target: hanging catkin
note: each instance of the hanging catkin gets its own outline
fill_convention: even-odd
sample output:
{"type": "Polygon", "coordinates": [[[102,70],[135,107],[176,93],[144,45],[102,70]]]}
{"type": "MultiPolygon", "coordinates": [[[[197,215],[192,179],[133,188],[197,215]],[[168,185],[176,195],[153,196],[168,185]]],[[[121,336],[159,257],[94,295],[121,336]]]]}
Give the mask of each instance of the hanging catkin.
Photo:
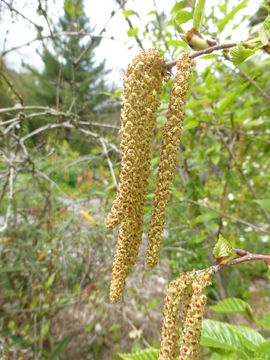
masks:
{"type": "Polygon", "coordinates": [[[189,359],[196,360],[199,358],[199,348],[200,344],[201,328],[204,311],[207,299],[206,294],[206,287],[211,284],[212,269],[210,268],[205,270],[198,274],[192,284],[192,295],[190,301],[185,310],[185,315],[184,322],[182,330],[182,334],[180,351],[179,360],[185,360],[189,359]]]}
{"type": "Polygon", "coordinates": [[[149,267],[154,267],[157,263],[159,259],[160,249],[165,222],[166,208],[169,198],[169,190],[172,183],[173,177],[176,167],[177,154],[182,131],[183,124],[185,113],[186,96],[189,86],[189,81],[192,71],[195,62],[190,58],[188,54],[184,54],[177,63],[177,72],[172,89],[169,104],[169,109],[167,115],[167,122],[163,130],[162,142],[159,167],[155,193],[149,231],[148,238],[147,263],[149,267]]]}
{"type": "Polygon", "coordinates": [[[200,339],[202,319],[206,302],[206,287],[211,284],[212,268],[201,271],[197,276],[195,271],[183,273],[175,280],[170,283],[168,289],[163,310],[162,329],[161,342],[159,356],[159,360],[175,360],[177,357],[177,341],[179,337],[179,327],[181,319],[181,312],[183,320],[181,344],[179,360],[194,360],[198,359],[198,355],[200,339]]]}
{"type": "Polygon", "coordinates": [[[179,337],[179,330],[181,310],[181,305],[184,300],[185,302],[186,294],[190,293],[186,289],[191,286],[193,275],[195,273],[181,273],[179,277],[175,280],[170,283],[168,289],[163,310],[162,330],[161,341],[159,356],[159,360],[175,359],[177,352],[177,341],[179,337]]]}
{"type": "Polygon", "coordinates": [[[136,260],[142,236],[143,217],[150,171],[151,147],[151,140],[153,136],[154,128],[156,121],[156,112],[159,105],[159,97],[162,91],[163,69],[165,60],[157,49],[152,49],[147,51],[142,51],[132,62],[128,67],[124,81],[124,86],[121,115],[121,128],[120,133],[122,138],[120,146],[121,154],[121,167],[118,191],[111,210],[105,221],[107,228],[112,228],[120,223],[117,247],[114,259],[110,292],[110,297],[113,302],[120,300],[125,286],[125,281],[136,260]]]}

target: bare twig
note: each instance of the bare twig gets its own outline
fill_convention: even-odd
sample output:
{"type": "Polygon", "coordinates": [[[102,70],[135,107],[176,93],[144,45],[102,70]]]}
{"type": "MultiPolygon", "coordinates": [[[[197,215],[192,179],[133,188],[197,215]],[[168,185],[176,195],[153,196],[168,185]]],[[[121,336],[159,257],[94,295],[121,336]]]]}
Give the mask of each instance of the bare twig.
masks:
{"type": "MultiPolygon", "coordinates": [[[[192,52],[189,56],[194,59],[194,58],[208,54],[209,54],[216,51],[231,48],[237,46],[237,43],[230,43],[226,44],[223,44],[217,45],[198,51],[192,52]]],[[[168,62],[165,64],[165,68],[167,69],[171,69],[173,67],[177,64],[177,60],[173,60],[173,61],[168,62]]]]}
{"type": "Polygon", "coordinates": [[[108,154],[108,152],[106,144],[104,140],[105,139],[100,138],[100,141],[102,145],[104,154],[106,157],[108,164],[112,177],[114,185],[114,186],[117,190],[118,185],[115,175],[112,163],[108,154]]]}

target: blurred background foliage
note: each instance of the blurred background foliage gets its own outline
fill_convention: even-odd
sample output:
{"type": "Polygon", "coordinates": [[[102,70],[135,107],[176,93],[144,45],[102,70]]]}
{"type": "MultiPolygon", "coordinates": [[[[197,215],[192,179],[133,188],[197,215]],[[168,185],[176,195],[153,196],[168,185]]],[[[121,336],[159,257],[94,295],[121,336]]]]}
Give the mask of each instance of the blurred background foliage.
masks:
{"type": "MultiPolygon", "coordinates": [[[[109,60],[98,63],[94,57],[103,35],[89,37],[89,43],[82,42],[81,37],[86,33],[91,35],[93,28],[85,14],[82,0],[64,0],[62,15],[57,24],[47,17],[47,2],[37,1],[37,13],[47,19],[51,35],[44,40],[40,27],[34,29],[41,42],[39,52],[44,65],[42,71],[26,63],[20,72],[11,70],[5,60],[5,50],[1,56],[0,99],[0,179],[0,219],[1,279],[0,302],[0,359],[121,359],[157,359],[157,350],[135,353],[145,348],[159,348],[162,308],[168,282],[183,271],[204,268],[214,263],[212,249],[220,233],[235,247],[263,254],[270,253],[270,193],[269,189],[270,143],[269,115],[270,109],[270,55],[260,51],[239,66],[232,64],[229,52],[220,52],[199,58],[192,80],[178,162],[168,211],[160,264],[152,271],[144,269],[145,238],[143,242],[140,259],[128,282],[124,302],[112,306],[107,298],[117,231],[106,233],[103,219],[110,208],[115,193],[120,165],[119,144],[120,90],[106,84],[104,76],[109,74],[109,60]]],[[[208,307],[202,335],[202,359],[255,359],[269,359],[270,317],[270,288],[264,264],[251,263],[224,270],[216,275],[213,286],[209,288],[208,307]]],[[[134,25],[139,17],[127,0],[116,0],[115,7],[125,18],[129,26],[128,34],[139,48],[158,46],[169,60],[177,58],[188,47],[179,34],[192,18],[192,1],[177,1],[169,14],[158,13],[155,1],[144,28],[134,25]]],[[[219,38],[228,24],[233,24],[233,29],[246,20],[251,36],[267,17],[267,10],[259,2],[253,14],[240,16],[238,12],[246,6],[247,0],[232,4],[228,1],[219,1],[206,13],[202,31],[205,37],[219,38]]],[[[162,126],[164,125],[172,79],[164,86],[153,145],[152,166],[144,228],[147,233],[158,165],[162,126]]],[[[8,17],[14,15],[12,2],[3,1],[1,5],[8,17]]],[[[233,41],[229,34],[225,40],[233,41]]]]}

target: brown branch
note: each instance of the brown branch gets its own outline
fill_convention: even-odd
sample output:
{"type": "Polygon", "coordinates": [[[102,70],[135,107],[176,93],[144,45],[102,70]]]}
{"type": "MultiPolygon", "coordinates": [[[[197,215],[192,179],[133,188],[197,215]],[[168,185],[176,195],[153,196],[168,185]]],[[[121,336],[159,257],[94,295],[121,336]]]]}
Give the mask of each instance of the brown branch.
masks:
{"type": "MultiPolygon", "coordinates": [[[[226,44],[223,44],[217,45],[201,50],[193,52],[189,55],[193,59],[197,57],[212,53],[212,52],[225,49],[231,48],[237,46],[237,43],[230,43],[226,44]]],[[[164,65],[166,69],[170,69],[176,65],[177,61],[178,60],[175,60],[168,62],[164,65]]]]}
{"type": "Polygon", "coordinates": [[[237,253],[240,257],[228,262],[224,264],[219,264],[211,266],[211,267],[214,273],[215,272],[219,271],[225,267],[228,267],[241,264],[242,263],[253,261],[264,261],[268,267],[269,265],[270,267],[270,255],[253,254],[241,249],[236,249],[237,253]]]}

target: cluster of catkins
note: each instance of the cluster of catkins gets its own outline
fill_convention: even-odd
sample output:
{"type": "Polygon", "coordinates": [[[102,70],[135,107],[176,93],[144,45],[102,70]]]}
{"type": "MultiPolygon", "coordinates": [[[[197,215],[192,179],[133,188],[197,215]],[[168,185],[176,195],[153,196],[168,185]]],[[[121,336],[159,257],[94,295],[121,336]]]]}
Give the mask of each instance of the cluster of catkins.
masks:
{"type": "Polygon", "coordinates": [[[105,221],[107,228],[111,228],[120,223],[116,253],[114,259],[110,292],[110,298],[113,302],[117,301],[121,298],[125,285],[126,278],[134,265],[137,257],[142,237],[144,208],[147,194],[148,180],[150,174],[151,152],[151,141],[153,136],[156,119],[156,112],[160,103],[159,98],[161,93],[165,59],[156,48],[146,51],[142,51],[131,63],[128,67],[125,76],[121,115],[121,128],[120,133],[122,138],[120,146],[121,154],[121,163],[120,180],[116,199],[114,200],[112,208],[105,221]]]}
{"type": "MultiPolygon", "coordinates": [[[[166,74],[164,70],[165,59],[156,48],[141,52],[128,67],[125,75],[121,114],[121,142],[120,146],[121,154],[121,166],[119,186],[112,208],[105,221],[107,228],[111,229],[120,224],[118,236],[117,248],[115,253],[110,291],[110,298],[113,303],[120,300],[124,290],[126,279],[136,261],[140,244],[142,239],[144,208],[146,200],[151,159],[151,141],[153,136],[156,120],[156,112],[159,106],[159,99],[162,89],[162,82],[166,74]]],[[[167,117],[167,123],[164,127],[160,162],[149,234],[149,242],[147,254],[147,262],[149,266],[154,266],[158,260],[165,220],[165,211],[169,196],[169,191],[176,165],[176,158],[183,125],[185,104],[189,81],[193,66],[193,60],[185,53],[177,63],[177,73],[172,90],[167,117]]]]}
{"type": "Polygon", "coordinates": [[[180,274],[179,278],[171,282],[168,288],[167,294],[163,311],[163,317],[161,343],[159,355],[159,360],[173,360],[177,358],[177,354],[179,360],[183,360],[190,359],[195,360],[199,358],[199,349],[201,329],[202,320],[207,298],[206,295],[206,287],[211,284],[212,269],[210,268],[197,273],[195,271],[180,274]],[[181,319],[183,319],[181,343],[179,355],[177,353],[177,342],[179,335],[179,327],[181,319]]]}

